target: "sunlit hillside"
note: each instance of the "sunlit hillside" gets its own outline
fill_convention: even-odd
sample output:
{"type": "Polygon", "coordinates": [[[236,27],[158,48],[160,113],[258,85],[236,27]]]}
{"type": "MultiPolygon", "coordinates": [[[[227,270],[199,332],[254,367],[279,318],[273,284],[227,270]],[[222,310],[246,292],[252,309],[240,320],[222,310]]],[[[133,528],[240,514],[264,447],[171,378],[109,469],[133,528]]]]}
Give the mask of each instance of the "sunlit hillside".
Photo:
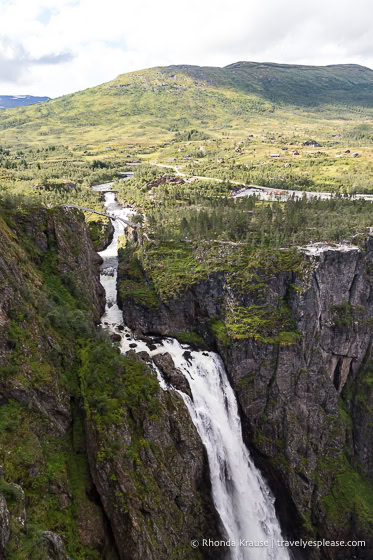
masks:
{"type": "Polygon", "coordinates": [[[121,75],[111,82],[34,106],[0,111],[0,129],[3,142],[36,143],[94,143],[121,142],[128,138],[153,141],[190,128],[204,129],[213,132],[225,130],[243,131],[257,122],[275,126],[293,119],[295,113],[300,123],[312,121],[317,114],[318,120],[364,119],[373,117],[373,70],[357,65],[340,65],[321,67],[240,62],[223,68],[188,66],[174,66],[150,69],[121,75]]]}

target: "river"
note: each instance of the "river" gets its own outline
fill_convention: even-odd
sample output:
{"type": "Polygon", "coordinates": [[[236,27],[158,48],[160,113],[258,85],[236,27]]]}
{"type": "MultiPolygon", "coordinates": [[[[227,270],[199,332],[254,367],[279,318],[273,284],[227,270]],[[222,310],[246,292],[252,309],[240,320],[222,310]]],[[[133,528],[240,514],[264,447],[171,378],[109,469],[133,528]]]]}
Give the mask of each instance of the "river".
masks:
{"type": "MultiPolygon", "coordinates": [[[[282,540],[280,525],[277,519],[274,504],[274,499],[267,484],[254,464],[243,441],[241,423],[236,399],[220,357],[212,352],[192,351],[187,345],[181,344],[174,339],[167,338],[160,342],[155,340],[151,352],[146,342],[136,338],[130,329],[123,323],[123,315],[117,304],[118,239],[124,232],[124,224],[118,220],[113,220],[114,234],[111,244],[100,254],[103,259],[101,270],[101,281],[106,293],[106,308],[101,322],[103,327],[121,336],[120,349],[123,354],[131,350],[138,352],[146,351],[150,357],[166,352],[170,354],[175,365],[184,375],[189,383],[193,399],[178,390],[188,409],[207,452],[210,472],[213,500],[221,521],[225,538],[235,544],[228,549],[227,560],[290,560],[288,549],[277,545],[277,541],[282,540]]],[[[108,214],[129,220],[133,210],[123,208],[116,202],[115,193],[107,192],[110,186],[100,185],[100,190],[105,192],[105,206],[108,214]]],[[[164,381],[158,369],[154,366],[161,388],[166,391],[175,390],[164,381]]]]}

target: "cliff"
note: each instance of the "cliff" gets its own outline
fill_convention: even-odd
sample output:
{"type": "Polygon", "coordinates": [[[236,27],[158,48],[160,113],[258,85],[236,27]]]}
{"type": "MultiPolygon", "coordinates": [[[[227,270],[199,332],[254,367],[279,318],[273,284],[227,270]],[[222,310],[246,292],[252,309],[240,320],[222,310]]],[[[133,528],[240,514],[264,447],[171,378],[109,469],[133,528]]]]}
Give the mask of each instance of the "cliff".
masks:
{"type": "Polygon", "coordinates": [[[307,557],[320,560],[367,559],[372,556],[373,538],[373,456],[371,425],[373,418],[372,369],[373,302],[372,293],[373,271],[373,240],[369,239],[361,247],[345,246],[316,246],[297,251],[257,251],[235,276],[228,268],[208,273],[197,282],[183,286],[175,296],[171,290],[174,279],[171,264],[164,274],[170,288],[170,297],[157,293],[156,263],[152,269],[142,250],[137,252],[134,246],[121,254],[119,284],[125,322],[140,334],[170,335],[199,344],[205,342],[222,356],[240,405],[245,440],[259,466],[266,475],[277,499],[277,508],[285,534],[291,536],[335,540],[366,540],[366,547],[343,548],[339,547],[310,548],[306,550],[307,557]]]}
{"type": "Polygon", "coordinates": [[[192,552],[189,541],[202,535],[220,536],[209,490],[207,463],[202,445],[182,400],[178,395],[163,393],[154,374],[142,357],[123,357],[104,332],[97,332],[96,328],[104,308],[104,292],[99,280],[100,257],[95,252],[82,214],[70,209],[18,208],[0,206],[0,558],[6,560],[122,560],[142,558],[209,558],[208,552],[192,552]]]}

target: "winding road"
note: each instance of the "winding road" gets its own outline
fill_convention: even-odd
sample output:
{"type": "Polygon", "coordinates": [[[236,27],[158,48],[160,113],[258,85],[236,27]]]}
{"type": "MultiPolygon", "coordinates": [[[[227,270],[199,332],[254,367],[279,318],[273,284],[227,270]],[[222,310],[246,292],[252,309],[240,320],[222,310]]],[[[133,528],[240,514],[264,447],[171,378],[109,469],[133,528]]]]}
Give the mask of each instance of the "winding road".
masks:
{"type": "MultiPolygon", "coordinates": [[[[232,197],[237,198],[251,196],[256,196],[261,200],[279,201],[282,202],[292,198],[300,199],[305,196],[308,198],[315,198],[327,200],[333,198],[336,194],[328,192],[320,192],[297,190],[288,190],[278,189],[256,185],[245,185],[242,187],[242,182],[234,181],[229,181],[230,184],[237,185],[243,188],[237,192],[232,197]]],[[[206,180],[220,182],[225,182],[225,180],[213,177],[199,176],[194,176],[190,177],[181,171],[179,167],[153,162],[150,164],[159,167],[172,169],[177,176],[183,177],[192,180],[206,180]]],[[[348,197],[348,200],[364,200],[373,202],[373,194],[355,194],[348,197]]]]}

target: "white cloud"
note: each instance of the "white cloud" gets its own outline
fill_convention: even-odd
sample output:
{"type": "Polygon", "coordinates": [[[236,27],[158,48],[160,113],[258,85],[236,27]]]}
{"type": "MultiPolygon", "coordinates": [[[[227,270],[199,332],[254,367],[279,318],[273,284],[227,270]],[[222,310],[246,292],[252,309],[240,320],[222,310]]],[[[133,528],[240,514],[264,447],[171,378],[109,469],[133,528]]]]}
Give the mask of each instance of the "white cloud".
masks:
{"type": "Polygon", "coordinates": [[[121,0],[28,0],[0,0],[1,17],[0,26],[0,94],[18,94],[23,93],[55,96],[96,85],[114,78],[117,74],[152,66],[174,64],[224,65],[240,60],[249,60],[319,64],[351,62],[373,66],[373,51],[371,23],[371,0],[316,0],[312,2],[267,0],[203,0],[193,0],[183,3],[167,0],[148,0],[125,2],[121,0]]]}

